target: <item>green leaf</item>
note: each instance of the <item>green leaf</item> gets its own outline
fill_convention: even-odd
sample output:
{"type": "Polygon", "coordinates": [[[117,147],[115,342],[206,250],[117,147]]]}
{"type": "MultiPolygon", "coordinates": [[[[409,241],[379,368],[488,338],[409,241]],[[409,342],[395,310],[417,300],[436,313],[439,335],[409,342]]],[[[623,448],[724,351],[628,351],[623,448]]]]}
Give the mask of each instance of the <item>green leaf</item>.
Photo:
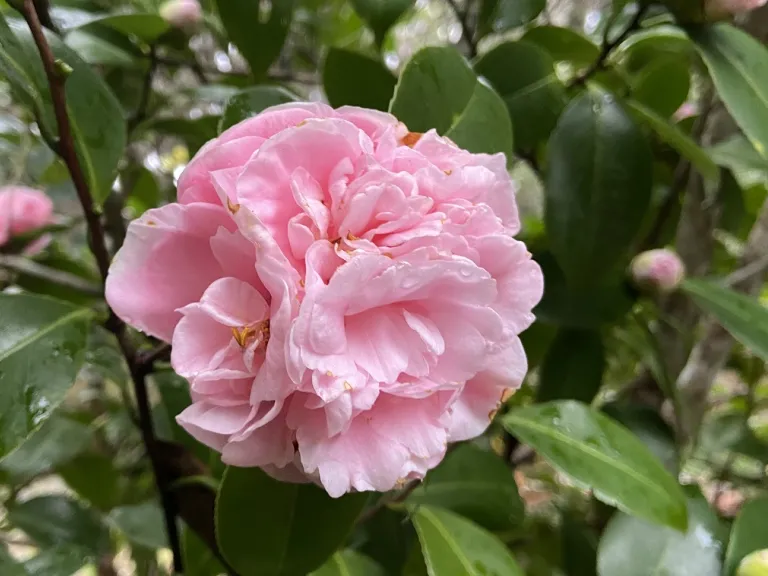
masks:
{"type": "Polygon", "coordinates": [[[82,554],[96,557],[110,550],[110,542],[108,532],[97,516],[92,511],[73,499],[62,495],[50,495],[37,497],[14,505],[8,509],[8,518],[11,524],[22,530],[41,547],[48,548],[57,546],[78,548],[82,554]]]}
{"type": "Polygon", "coordinates": [[[323,65],[323,87],[330,104],[335,107],[351,105],[387,111],[396,85],[396,78],[381,62],[359,53],[339,48],[331,47],[328,52],[323,65]]]}
{"type": "Polygon", "coordinates": [[[274,86],[255,86],[236,93],[227,100],[225,109],[219,124],[219,133],[242,121],[257,115],[268,107],[296,101],[297,97],[286,89],[274,86]]]}
{"type": "Polygon", "coordinates": [[[729,168],[737,173],[748,171],[768,172],[768,159],[758,153],[745,137],[738,133],[737,135],[708,149],[708,151],[714,161],[718,164],[729,168]]]}
{"type": "Polygon", "coordinates": [[[127,480],[115,466],[112,459],[106,456],[88,453],[80,455],[57,468],[57,472],[70,488],[75,491],[78,495],[99,510],[108,511],[119,504],[123,495],[127,480]]]}
{"type": "Polygon", "coordinates": [[[631,308],[633,301],[632,295],[624,284],[612,279],[592,286],[578,287],[571,286],[567,283],[562,271],[550,253],[545,252],[535,255],[535,259],[540,265],[546,280],[542,300],[534,310],[537,320],[569,328],[590,329],[615,322],[626,314],[631,308]]]}
{"type": "Polygon", "coordinates": [[[546,402],[551,400],[572,399],[590,404],[600,389],[606,364],[605,352],[600,332],[593,330],[566,330],[560,330],[549,348],[540,371],[540,378],[537,393],[537,402],[546,402]]]}
{"type": "Polygon", "coordinates": [[[546,5],[546,0],[500,0],[496,12],[496,17],[493,26],[496,32],[500,32],[526,25],[537,17],[544,9],[546,5]]]}
{"type": "Polygon", "coordinates": [[[103,38],[84,31],[73,31],[66,36],[65,41],[66,45],[73,50],[86,62],[91,65],[112,66],[122,68],[139,68],[139,60],[127,51],[103,38]]]}
{"type": "Polygon", "coordinates": [[[701,428],[698,448],[707,460],[711,462],[723,461],[733,457],[738,454],[750,457],[764,463],[768,463],[768,446],[757,438],[748,424],[749,414],[745,411],[735,412],[711,412],[706,415],[701,428]]]}
{"type": "Polygon", "coordinates": [[[634,32],[617,48],[616,53],[618,58],[626,69],[633,73],[664,59],[673,58],[690,62],[690,59],[694,52],[693,45],[687,35],[678,26],[668,25],[658,25],[634,32]]]}
{"type": "Polygon", "coordinates": [[[675,443],[674,432],[670,427],[656,411],[649,407],[626,404],[608,404],[603,406],[603,412],[628,429],[649,449],[671,474],[677,476],[679,469],[678,461],[679,455],[675,443]]]}
{"type": "Polygon", "coordinates": [[[359,553],[352,550],[345,550],[335,554],[322,566],[317,570],[312,572],[310,576],[386,576],[386,571],[371,559],[359,553]]]}
{"type": "Polygon", "coordinates": [[[493,154],[499,152],[505,153],[508,162],[511,162],[513,154],[513,131],[509,115],[504,103],[494,90],[481,82],[477,82],[472,96],[463,112],[445,135],[461,147],[471,152],[493,154]]]}
{"type": "Polygon", "coordinates": [[[690,78],[689,65],[685,60],[669,58],[652,63],[642,70],[634,80],[632,94],[636,100],[663,118],[669,118],[687,99],[690,89],[690,78]]]}
{"type": "Polygon", "coordinates": [[[678,127],[660,116],[653,110],[636,101],[628,100],[626,104],[639,120],[645,123],[665,142],[674,148],[683,156],[688,159],[705,178],[716,182],[719,177],[719,169],[706,150],[702,148],[689,136],[678,127]]]}
{"type": "Polygon", "coordinates": [[[220,120],[219,116],[203,116],[197,119],[179,118],[156,118],[142,125],[145,129],[155,131],[162,134],[169,134],[180,138],[185,141],[189,150],[190,154],[194,154],[206,143],[218,135],[218,128],[220,120]]]}
{"type": "Polygon", "coordinates": [[[682,289],[691,296],[698,305],[705,311],[713,315],[722,326],[731,333],[733,337],[763,360],[768,361],[768,310],[756,299],[709,281],[691,279],[685,281],[682,285],[682,289]]]}
{"type": "Polygon", "coordinates": [[[26,576],[71,576],[77,572],[86,562],[80,549],[66,546],[51,548],[40,551],[37,555],[25,561],[23,564],[26,576]]]}
{"type": "Polygon", "coordinates": [[[576,518],[571,514],[565,513],[562,518],[560,527],[562,568],[568,576],[597,576],[597,547],[598,543],[596,535],[591,527],[584,521],[576,518]]]}
{"type": "Polygon", "coordinates": [[[507,530],[521,525],[524,514],[523,503],[518,493],[513,471],[496,455],[469,444],[462,444],[450,453],[438,467],[429,472],[424,483],[414,490],[405,503],[412,505],[421,504],[449,509],[473,521],[489,530],[498,531],[507,530]]]}
{"type": "Polygon", "coordinates": [[[209,548],[188,526],[184,525],[182,529],[181,544],[185,570],[185,576],[219,576],[226,572],[209,548]]]}
{"type": "MultiPolygon", "coordinates": [[[[69,115],[78,156],[90,191],[97,205],[103,201],[111,190],[117,167],[126,145],[126,129],[121,106],[100,76],[72,50],[54,35],[49,34],[48,39],[55,57],[72,68],[72,73],[68,76],[65,89],[69,115]]],[[[12,82],[29,97],[28,103],[34,107],[40,118],[41,127],[50,135],[58,134],[47,82],[35,44],[26,25],[14,25],[12,33],[0,16],[0,71],[6,74],[12,82]]]]}
{"type": "Polygon", "coordinates": [[[377,512],[360,527],[365,536],[365,542],[356,548],[361,552],[378,563],[390,574],[400,574],[403,570],[410,552],[419,545],[414,545],[416,538],[415,531],[402,513],[386,507],[377,512]]]}
{"type": "Polygon", "coordinates": [[[216,508],[217,537],[221,551],[228,563],[242,576],[303,576],[321,566],[342,544],[368,499],[367,493],[350,494],[334,499],[314,484],[295,484],[278,482],[259,469],[230,467],[226,471],[217,497],[216,508]],[[252,523],[251,518],[270,518],[269,522],[252,523]]]}
{"type": "Polygon", "coordinates": [[[512,146],[512,131],[509,116],[501,99],[490,89],[478,81],[465,59],[453,48],[429,47],[419,51],[408,62],[402,72],[389,111],[415,132],[425,132],[433,128],[440,134],[448,136],[458,144],[472,152],[503,152],[510,155],[512,146]]]}
{"type": "Polygon", "coordinates": [[[571,102],[561,117],[550,139],[546,189],[546,228],[551,249],[570,283],[582,286],[593,285],[614,270],[621,261],[627,258],[627,250],[639,231],[650,203],[653,167],[650,146],[636,124],[611,95],[599,91],[587,91],[571,102]]]}
{"type": "Polygon", "coordinates": [[[607,525],[598,548],[598,573],[602,576],[720,576],[720,549],[718,520],[702,497],[688,498],[688,529],[686,533],[658,526],[622,513],[616,514],[607,525]]]}
{"type": "Polygon", "coordinates": [[[746,502],[740,511],[733,525],[725,557],[723,576],[734,576],[741,561],[752,552],[768,548],[768,533],[765,529],[765,523],[768,516],[768,498],[764,497],[746,502]]]}
{"type": "Polygon", "coordinates": [[[152,549],[159,549],[167,546],[167,541],[163,513],[157,503],[152,500],[141,504],[116,508],[110,512],[107,520],[125,535],[133,544],[152,549]]]}
{"type": "Polygon", "coordinates": [[[170,29],[170,25],[157,13],[124,13],[108,14],[83,10],[77,8],[62,6],[53,6],[50,11],[51,17],[61,31],[66,32],[94,25],[100,25],[108,27],[128,36],[134,36],[147,43],[152,43],[170,29]]]}
{"type": "Polygon", "coordinates": [[[376,40],[378,46],[382,47],[387,32],[397,21],[415,2],[415,0],[350,0],[354,9],[360,17],[374,32],[376,40]]]}
{"type": "Polygon", "coordinates": [[[450,511],[428,506],[419,506],[414,509],[412,518],[420,541],[429,576],[457,575],[468,576],[485,576],[491,574],[495,576],[523,576],[523,572],[503,543],[490,533],[458,515],[450,511]]]}
{"type": "Polygon", "coordinates": [[[221,20],[231,41],[235,44],[249,64],[253,75],[257,78],[263,77],[271,65],[280,54],[290,26],[294,4],[294,0],[274,0],[266,5],[260,0],[215,0],[221,20]]]}
{"type": "Polygon", "coordinates": [[[482,55],[475,65],[476,71],[489,80],[506,104],[512,123],[516,149],[533,150],[538,143],[547,139],[566,103],[565,90],[555,74],[554,61],[546,51],[534,44],[520,41],[503,43],[482,55]]]}
{"type": "Polygon", "coordinates": [[[47,420],[73,383],[84,357],[90,310],[76,307],[50,299],[38,296],[0,294],[0,413],[0,458],[4,457],[47,420]]]}
{"type": "Polygon", "coordinates": [[[514,409],[501,419],[502,425],[534,449],[554,466],[574,480],[591,488],[598,499],[636,516],[679,529],[686,528],[686,511],[684,495],[677,482],[645,446],[627,430],[596,410],[574,401],[561,401],[514,409]]]}
{"type": "Polygon", "coordinates": [[[42,426],[0,463],[0,469],[4,470],[17,477],[30,477],[49,470],[72,459],[87,448],[93,435],[89,426],[77,422],[65,416],[53,416],[44,422],[42,426]]]}
{"type": "Polygon", "coordinates": [[[718,93],[736,122],[762,156],[768,157],[768,49],[748,34],[728,24],[723,24],[691,28],[688,32],[695,44],[708,68],[718,93]]]}
{"type": "Polygon", "coordinates": [[[536,26],[527,31],[523,36],[522,40],[535,44],[549,53],[555,61],[570,63],[578,68],[588,66],[598,59],[599,51],[598,47],[585,37],[570,29],[553,26],[536,26]]]}

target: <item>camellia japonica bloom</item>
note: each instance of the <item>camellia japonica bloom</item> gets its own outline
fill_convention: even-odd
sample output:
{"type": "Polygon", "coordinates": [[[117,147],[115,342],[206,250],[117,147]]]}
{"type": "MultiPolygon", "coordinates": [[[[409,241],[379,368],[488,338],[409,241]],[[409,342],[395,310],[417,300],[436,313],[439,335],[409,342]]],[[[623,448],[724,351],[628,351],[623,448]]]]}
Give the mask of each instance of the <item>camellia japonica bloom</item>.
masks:
{"type": "Polygon", "coordinates": [[[528,366],[518,335],[530,325],[544,285],[541,272],[523,243],[513,238],[520,228],[513,185],[503,155],[470,154],[434,132],[413,133],[389,114],[358,108],[296,103],[273,107],[235,126],[201,149],[178,180],[178,202],[147,212],[130,225],[126,242],[116,257],[107,282],[107,299],[117,314],[133,327],[172,344],[172,366],[190,382],[193,403],[176,420],[198,440],[221,452],[224,463],[236,466],[258,466],[280,480],[320,482],[333,497],[352,490],[385,491],[424,474],[442,460],[448,443],[475,437],[486,429],[500,403],[520,385],[528,366]]]}

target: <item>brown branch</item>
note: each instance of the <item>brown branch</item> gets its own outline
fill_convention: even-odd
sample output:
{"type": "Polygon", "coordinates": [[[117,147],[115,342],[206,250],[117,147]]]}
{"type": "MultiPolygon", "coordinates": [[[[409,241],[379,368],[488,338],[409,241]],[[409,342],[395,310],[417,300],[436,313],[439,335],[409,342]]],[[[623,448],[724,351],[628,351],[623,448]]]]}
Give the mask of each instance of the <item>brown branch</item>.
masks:
{"type": "MultiPolygon", "coordinates": [[[[76,189],[86,220],[90,248],[96,260],[102,279],[105,283],[109,271],[110,259],[105,240],[105,232],[100,219],[94,208],[93,200],[76,151],[72,129],[67,110],[65,86],[67,72],[64,66],[57,61],[46,38],[33,0],[23,0],[23,14],[37,46],[48,81],[58,130],[58,144],[56,150],[66,165],[76,189]]],[[[110,309],[110,317],[105,326],[115,334],[132,376],[139,414],[141,433],[153,470],[164,513],[167,533],[174,558],[174,568],[177,573],[183,573],[181,550],[176,519],[176,503],[169,489],[169,482],[157,450],[145,376],[151,371],[152,365],[139,363],[137,352],[121,320],[110,309]]]]}

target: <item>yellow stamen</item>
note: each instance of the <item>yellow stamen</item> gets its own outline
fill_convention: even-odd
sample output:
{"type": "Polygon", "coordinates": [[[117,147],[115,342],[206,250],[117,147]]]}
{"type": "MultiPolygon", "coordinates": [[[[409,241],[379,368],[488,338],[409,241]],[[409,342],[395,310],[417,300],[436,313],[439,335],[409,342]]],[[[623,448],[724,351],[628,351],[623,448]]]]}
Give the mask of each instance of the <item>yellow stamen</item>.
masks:
{"type": "Polygon", "coordinates": [[[402,144],[409,147],[413,147],[421,138],[423,134],[416,132],[408,132],[401,140],[402,144]]]}
{"type": "Polygon", "coordinates": [[[235,214],[240,210],[240,204],[236,203],[232,203],[230,199],[227,196],[227,207],[230,212],[234,215],[235,214]]]}

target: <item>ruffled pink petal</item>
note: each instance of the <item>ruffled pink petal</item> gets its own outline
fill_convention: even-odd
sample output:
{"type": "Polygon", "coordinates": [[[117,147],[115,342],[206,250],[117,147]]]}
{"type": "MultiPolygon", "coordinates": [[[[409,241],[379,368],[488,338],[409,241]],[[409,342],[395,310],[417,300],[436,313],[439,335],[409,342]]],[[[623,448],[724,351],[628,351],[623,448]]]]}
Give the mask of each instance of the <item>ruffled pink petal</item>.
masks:
{"type": "Polygon", "coordinates": [[[106,284],[106,297],[109,304],[118,316],[137,329],[168,342],[172,340],[173,330],[181,317],[178,309],[198,300],[209,285],[223,275],[222,267],[211,250],[211,238],[221,226],[232,231],[235,226],[225,209],[217,205],[207,204],[193,204],[187,205],[171,204],[161,208],[149,210],[130,224],[125,242],[113,261],[106,284]]]}

